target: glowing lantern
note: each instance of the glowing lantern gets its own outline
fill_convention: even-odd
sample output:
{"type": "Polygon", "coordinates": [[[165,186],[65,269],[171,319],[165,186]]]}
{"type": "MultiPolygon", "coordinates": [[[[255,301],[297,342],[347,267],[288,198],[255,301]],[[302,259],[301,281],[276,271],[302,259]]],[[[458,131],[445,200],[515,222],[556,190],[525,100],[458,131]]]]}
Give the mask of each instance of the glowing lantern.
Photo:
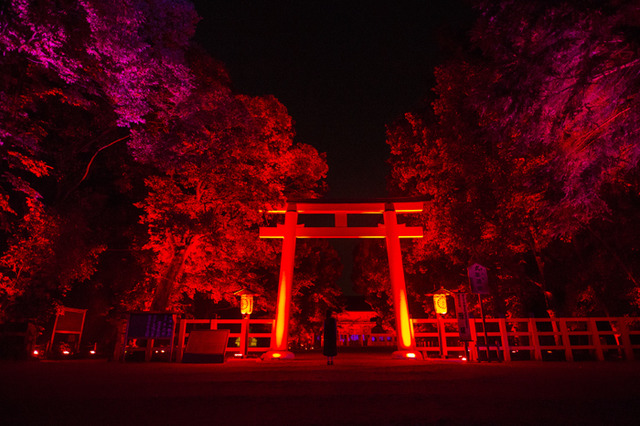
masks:
{"type": "Polygon", "coordinates": [[[253,311],[253,295],[246,295],[246,294],[241,296],[241,313],[244,315],[248,315],[252,313],[253,311]]]}
{"type": "Polygon", "coordinates": [[[447,305],[446,294],[441,293],[437,293],[433,295],[434,303],[435,310],[437,314],[439,314],[443,315],[447,313],[447,305]]]}
{"type": "Polygon", "coordinates": [[[240,304],[241,315],[249,315],[253,312],[254,302],[254,297],[255,293],[253,293],[244,289],[242,289],[235,292],[235,294],[241,297],[240,304]]]}

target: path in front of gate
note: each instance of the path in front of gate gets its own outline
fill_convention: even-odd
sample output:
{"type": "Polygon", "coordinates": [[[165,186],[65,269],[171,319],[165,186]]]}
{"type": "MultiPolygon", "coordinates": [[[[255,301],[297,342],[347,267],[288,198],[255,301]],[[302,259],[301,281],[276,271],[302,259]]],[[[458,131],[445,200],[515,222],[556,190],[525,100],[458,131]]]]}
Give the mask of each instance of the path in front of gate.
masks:
{"type": "Polygon", "coordinates": [[[640,417],[640,362],[528,362],[470,364],[455,361],[391,360],[387,354],[339,353],[334,366],[327,366],[324,357],[317,353],[297,353],[294,361],[274,363],[260,363],[253,360],[230,360],[224,364],[211,365],[154,363],[119,363],[103,361],[0,362],[0,417],[6,425],[302,425],[422,425],[569,424],[592,425],[600,424],[635,425],[640,417]]]}

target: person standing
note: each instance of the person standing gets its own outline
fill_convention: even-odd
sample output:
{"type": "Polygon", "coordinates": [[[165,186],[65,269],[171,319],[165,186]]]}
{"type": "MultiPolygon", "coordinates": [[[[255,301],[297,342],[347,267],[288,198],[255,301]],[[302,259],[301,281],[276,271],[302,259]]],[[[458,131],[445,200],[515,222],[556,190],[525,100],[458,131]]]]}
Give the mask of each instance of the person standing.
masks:
{"type": "Polygon", "coordinates": [[[326,314],[326,318],[324,322],[324,336],[323,353],[327,358],[327,365],[333,365],[333,359],[337,354],[337,324],[336,319],[332,315],[332,310],[327,310],[326,314]]]}

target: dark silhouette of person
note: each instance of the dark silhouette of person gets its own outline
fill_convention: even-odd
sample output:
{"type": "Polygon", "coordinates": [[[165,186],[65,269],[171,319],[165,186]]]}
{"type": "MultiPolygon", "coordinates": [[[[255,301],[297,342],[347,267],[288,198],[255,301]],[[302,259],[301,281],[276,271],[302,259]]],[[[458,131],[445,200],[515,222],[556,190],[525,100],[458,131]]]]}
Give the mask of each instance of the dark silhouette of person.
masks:
{"type": "Polygon", "coordinates": [[[326,318],[324,322],[324,338],[323,353],[327,358],[327,365],[333,365],[333,359],[337,354],[337,324],[336,319],[332,315],[332,310],[327,310],[326,314],[326,318]]]}

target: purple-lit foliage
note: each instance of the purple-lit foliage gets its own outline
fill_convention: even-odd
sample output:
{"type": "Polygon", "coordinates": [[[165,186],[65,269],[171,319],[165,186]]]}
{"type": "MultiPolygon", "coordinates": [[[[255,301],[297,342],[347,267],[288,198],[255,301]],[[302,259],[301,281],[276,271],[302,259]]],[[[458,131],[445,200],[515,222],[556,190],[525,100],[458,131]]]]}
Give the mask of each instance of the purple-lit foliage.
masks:
{"type": "MultiPolygon", "coordinates": [[[[502,2],[479,2],[480,17],[472,32],[472,51],[438,68],[432,109],[413,111],[389,128],[388,142],[391,146],[392,179],[397,192],[404,195],[428,195],[433,197],[422,218],[427,236],[410,255],[410,270],[419,277],[442,274],[442,253],[448,258],[451,270],[463,271],[467,263],[480,262],[489,266],[495,291],[506,304],[496,308],[526,315],[539,309],[538,295],[544,295],[546,307],[552,310],[561,307],[560,294],[565,297],[563,285],[548,274],[556,250],[570,250],[570,241],[612,216],[612,188],[634,188],[640,150],[637,140],[640,120],[640,41],[638,37],[640,6],[636,1],[616,2],[502,2]]],[[[610,264],[626,266],[628,283],[636,283],[627,261],[601,244],[600,251],[609,252],[610,264]]],[[[448,281],[451,288],[465,284],[463,273],[448,281]]],[[[591,236],[589,244],[598,245],[597,237],[591,236]]]]}
{"type": "Polygon", "coordinates": [[[3,57],[0,76],[0,160],[3,172],[0,189],[0,220],[3,251],[0,257],[0,308],[5,316],[10,305],[23,315],[40,315],[51,306],[77,296],[91,299],[103,313],[117,305],[124,307],[152,306],[161,309],[200,292],[220,301],[243,283],[265,293],[274,292],[278,250],[256,241],[257,225],[264,219],[259,209],[279,204],[286,196],[308,197],[322,191],[327,162],[310,146],[293,143],[292,121],[284,107],[273,97],[253,98],[232,94],[224,67],[190,43],[198,18],[191,2],[178,0],[82,0],[42,1],[14,0],[3,6],[0,16],[0,47],[3,57]],[[89,297],[98,293],[104,300],[89,297]]]}
{"type": "Polygon", "coordinates": [[[164,115],[171,114],[189,94],[191,88],[189,71],[184,62],[184,51],[195,30],[197,15],[191,3],[183,0],[112,0],[44,1],[12,0],[4,15],[0,44],[5,51],[25,54],[29,60],[51,71],[65,83],[93,95],[107,98],[118,115],[118,125],[127,127],[137,123],[144,123],[148,113],[163,111],[164,115]]]}
{"type": "Polygon", "coordinates": [[[91,156],[115,142],[128,140],[133,147],[136,139],[127,137],[127,127],[146,124],[151,115],[155,121],[174,115],[190,93],[191,77],[183,59],[183,53],[194,30],[197,17],[191,3],[179,1],[15,1],[3,5],[0,17],[0,48],[3,58],[0,77],[0,161],[3,171],[0,189],[0,222],[5,249],[2,255],[0,303],[6,313],[5,305],[26,291],[45,299],[50,296],[58,300],[66,294],[71,282],[82,282],[92,275],[98,253],[104,250],[95,222],[97,218],[82,218],[93,209],[94,216],[105,196],[80,185],[88,175],[91,156]]]}

